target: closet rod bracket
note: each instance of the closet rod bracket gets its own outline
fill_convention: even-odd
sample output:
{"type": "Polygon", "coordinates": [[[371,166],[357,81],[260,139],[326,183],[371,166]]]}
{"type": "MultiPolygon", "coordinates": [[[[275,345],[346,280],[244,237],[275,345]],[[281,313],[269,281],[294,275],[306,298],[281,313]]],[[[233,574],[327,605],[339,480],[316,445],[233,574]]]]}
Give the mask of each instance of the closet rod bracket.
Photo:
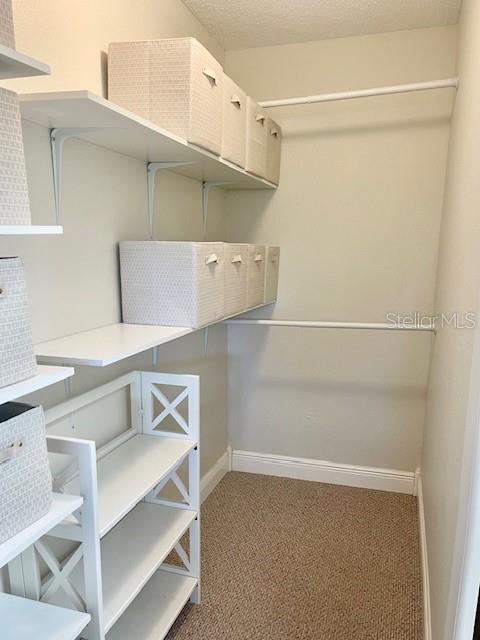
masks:
{"type": "Polygon", "coordinates": [[[155,199],[156,179],[156,175],[158,171],[166,169],[172,169],[181,166],[185,166],[195,164],[193,161],[167,161],[163,162],[147,162],[147,198],[148,218],[150,238],[152,241],[154,238],[154,211],[155,199]]]}

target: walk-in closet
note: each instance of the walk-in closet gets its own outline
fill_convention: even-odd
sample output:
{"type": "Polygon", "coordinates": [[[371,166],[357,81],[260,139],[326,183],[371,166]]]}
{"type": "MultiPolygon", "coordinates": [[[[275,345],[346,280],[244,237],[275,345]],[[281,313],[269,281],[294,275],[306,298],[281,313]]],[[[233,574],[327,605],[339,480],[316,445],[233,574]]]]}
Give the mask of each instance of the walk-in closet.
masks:
{"type": "Polygon", "coordinates": [[[340,2],[331,0],[0,0],[0,640],[474,640],[480,582],[480,6],[479,0],[408,0],[340,2]]]}

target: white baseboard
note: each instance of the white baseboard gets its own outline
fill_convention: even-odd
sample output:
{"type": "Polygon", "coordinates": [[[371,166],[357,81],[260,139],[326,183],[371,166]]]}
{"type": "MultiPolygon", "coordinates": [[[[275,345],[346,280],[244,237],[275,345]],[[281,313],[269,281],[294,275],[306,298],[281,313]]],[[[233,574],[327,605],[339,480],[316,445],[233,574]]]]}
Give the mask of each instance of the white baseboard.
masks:
{"type": "Polygon", "coordinates": [[[234,450],[232,456],[232,470],[238,471],[291,478],[349,486],[410,494],[414,495],[415,483],[415,474],[410,472],[387,469],[339,464],[320,460],[300,458],[292,458],[284,456],[237,450],[234,450]]]}
{"type": "Polygon", "coordinates": [[[227,450],[210,469],[209,471],[202,476],[200,484],[200,494],[201,502],[203,502],[230,469],[231,448],[229,446],[227,450]]]}
{"type": "Polygon", "coordinates": [[[423,495],[423,490],[421,474],[418,469],[416,473],[417,479],[417,492],[419,525],[421,562],[423,594],[424,612],[424,640],[432,640],[431,615],[429,576],[429,570],[426,535],[425,518],[423,495]]]}

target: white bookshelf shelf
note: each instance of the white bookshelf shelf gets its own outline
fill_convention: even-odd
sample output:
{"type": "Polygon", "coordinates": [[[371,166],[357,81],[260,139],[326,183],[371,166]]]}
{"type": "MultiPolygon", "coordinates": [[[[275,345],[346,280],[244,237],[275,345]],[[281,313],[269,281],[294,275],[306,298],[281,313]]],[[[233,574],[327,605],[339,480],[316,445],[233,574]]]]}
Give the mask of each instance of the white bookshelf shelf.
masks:
{"type": "Polygon", "coordinates": [[[75,511],[83,504],[83,497],[58,494],[53,494],[53,499],[51,507],[48,513],[34,523],[0,545],[0,567],[4,566],[50,530],[75,511]]]}
{"type": "Polygon", "coordinates": [[[99,529],[101,537],[105,536],[126,514],[156,486],[161,479],[168,475],[189,452],[196,446],[195,442],[183,438],[148,436],[139,434],[131,438],[98,461],[98,499],[99,529]]]}
{"type": "Polygon", "coordinates": [[[91,620],[89,614],[47,604],[28,599],[1,593],[0,598],[0,617],[2,630],[1,635],[2,640],[75,640],[91,620]]]}
{"type": "Polygon", "coordinates": [[[191,577],[157,571],[129,608],[107,635],[107,640],[130,640],[134,638],[142,638],[142,640],[162,640],[167,634],[173,623],[189,599],[197,584],[197,580],[191,577]]]}
{"type": "Polygon", "coordinates": [[[3,45],[0,45],[0,80],[35,76],[48,75],[52,72],[49,65],[3,45]]]}
{"type": "Polygon", "coordinates": [[[63,227],[58,225],[49,226],[35,225],[0,225],[0,235],[23,235],[59,235],[63,234],[63,227]]]}
{"type": "Polygon", "coordinates": [[[35,353],[41,362],[54,363],[63,363],[103,367],[186,335],[192,333],[193,329],[186,327],[175,327],[129,324],[119,323],[38,344],[35,347],[35,353]]]}
{"type": "Polygon", "coordinates": [[[276,185],[257,177],[205,150],[189,143],[183,139],[87,90],[77,91],[51,92],[20,95],[22,118],[51,129],[76,129],[75,137],[114,151],[148,162],[185,162],[190,164],[170,169],[182,175],[202,181],[221,182],[229,182],[224,188],[275,189],[276,185]]]}
{"type": "Polygon", "coordinates": [[[37,375],[20,382],[0,388],[0,404],[6,403],[54,384],[62,381],[74,375],[74,369],[70,367],[66,367],[38,365],[37,371],[37,375]]]}
{"type": "MultiPolygon", "coordinates": [[[[197,515],[194,511],[166,507],[141,502],[101,541],[102,580],[104,599],[104,623],[106,633],[112,627],[135,598],[165,559],[175,544],[184,534],[197,515]],[[135,539],[135,545],[131,544],[135,539]]],[[[72,577],[73,584],[82,592],[83,574],[80,569],[72,577]]]]}

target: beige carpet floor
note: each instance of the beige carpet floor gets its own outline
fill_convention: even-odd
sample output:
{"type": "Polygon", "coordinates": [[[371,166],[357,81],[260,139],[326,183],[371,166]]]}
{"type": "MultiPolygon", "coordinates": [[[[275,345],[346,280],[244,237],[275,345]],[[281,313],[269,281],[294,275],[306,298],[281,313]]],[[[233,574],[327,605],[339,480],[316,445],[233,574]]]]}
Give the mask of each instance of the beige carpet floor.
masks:
{"type": "Polygon", "coordinates": [[[167,636],[169,640],[420,640],[422,636],[422,599],[416,500],[412,496],[234,472],[227,475],[202,506],[202,604],[198,606],[188,604],[167,636]]]}

